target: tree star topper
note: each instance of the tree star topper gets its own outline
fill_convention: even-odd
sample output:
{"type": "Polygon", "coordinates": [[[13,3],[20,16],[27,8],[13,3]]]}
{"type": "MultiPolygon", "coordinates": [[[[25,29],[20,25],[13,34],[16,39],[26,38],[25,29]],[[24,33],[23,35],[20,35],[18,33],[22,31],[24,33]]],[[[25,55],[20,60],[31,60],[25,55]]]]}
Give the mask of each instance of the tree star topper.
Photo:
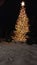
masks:
{"type": "Polygon", "coordinates": [[[25,2],[23,0],[21,3],[21,6],[25,6],[25,2]]]}

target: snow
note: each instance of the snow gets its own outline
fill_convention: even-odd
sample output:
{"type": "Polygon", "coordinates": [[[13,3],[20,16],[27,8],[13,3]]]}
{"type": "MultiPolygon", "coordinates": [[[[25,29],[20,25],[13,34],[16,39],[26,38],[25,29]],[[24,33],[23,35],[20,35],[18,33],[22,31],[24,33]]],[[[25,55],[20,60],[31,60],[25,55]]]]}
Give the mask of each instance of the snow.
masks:
{"type": "Polygon", "coordinates": [[[36,44],[30,45],[25,44],[27,43],[22,43],[22,44],[18,42],[17,43],[11,42],[12,43],[3,42],[1,43],[0,44],[0,65],[37,65],[37,45],[36,44]]]}

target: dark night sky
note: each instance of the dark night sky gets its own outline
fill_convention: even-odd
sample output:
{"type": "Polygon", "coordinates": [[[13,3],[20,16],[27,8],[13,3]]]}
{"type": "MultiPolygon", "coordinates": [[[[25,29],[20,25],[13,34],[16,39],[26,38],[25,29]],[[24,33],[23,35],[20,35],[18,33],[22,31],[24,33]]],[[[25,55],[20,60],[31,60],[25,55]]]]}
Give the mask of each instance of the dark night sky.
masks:
{"type": "MultiPolygon", "coordinates": [[[[14,25],[15,25],[17,18],[19,14],[19,10],[20,10],[20,2],[21,2],[21,0],[8,0],[2,7],[0,7],[0,33],[1,35],[4,35],[4,33],[9,31],[9,33],[6,34],[9,34],[12,29],[14,29],[14,25]]],[[[25,0],[25,3],[26,3],[26,10],[29,18],[30,18],[31,21],[31,23],[30,23],[33,27],[34,28],[34,26],[35,26],[36,29],[36,26],[37,26],[37,22],[35,22],[35,19],[36,19],[36,21],[37,21],[37,4],[36,1],[33,0],[32,2],[31,0],[25,0]],[[35,25],[34,25],[35,24],[35,25]]]]}

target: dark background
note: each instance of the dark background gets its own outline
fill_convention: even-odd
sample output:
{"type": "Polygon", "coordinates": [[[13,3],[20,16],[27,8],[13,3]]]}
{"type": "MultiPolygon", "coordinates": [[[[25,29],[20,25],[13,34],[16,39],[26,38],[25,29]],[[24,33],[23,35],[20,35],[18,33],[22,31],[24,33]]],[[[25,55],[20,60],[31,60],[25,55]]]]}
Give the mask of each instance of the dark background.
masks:
{"type": "Polygon", "coordinates": [[[11,31],[13,31],[15,27],[14,28],[16,21],[16,20],[18,16],[20,5],[19,6],[20,2],[20,1],[15,0],[17,1],[13,0],[14,1],[10,0],[6,0],[6,1],[3,6],[0,7],[0,37],[4,37],[6,35],[7,36],[11,34],[11,31]]]}
{"type": "MultiPolygon", "coordinates": [[[[6,1],[3,6],[0,7],[0,38],[3,37],[12,35],[11,34],[11,31],[12,33],[15,28],[15,24],[19,14],[20,8],[20,4],[22,0],[6,0],[6,1]]],[[[31,32],[29,34],[30,37],[33,36],[31,37],[35,39],[35,36],[37,40],[37,1],[33,0],[32,1],[30,0],[25,0],[26,6],[26,11],[29,18],[29,20],[30,28],[29,28],[31,32]]]]}

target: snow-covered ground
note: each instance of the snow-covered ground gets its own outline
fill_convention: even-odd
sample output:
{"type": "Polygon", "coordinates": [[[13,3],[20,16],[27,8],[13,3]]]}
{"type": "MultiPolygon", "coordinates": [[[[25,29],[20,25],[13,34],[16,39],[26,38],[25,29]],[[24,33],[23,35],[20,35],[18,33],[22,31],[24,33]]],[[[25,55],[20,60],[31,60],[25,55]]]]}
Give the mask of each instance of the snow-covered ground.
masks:
{"type": "Polygon", "coordinates": [[[0,44],[0,65],[37,65],[37,45],[36,44],[30,45],[25,44],[27,43],[22,43],[22,44],[18,42],[16,43],[12,42],[12,43],[3,42],[1,43],[0,44]]]}

